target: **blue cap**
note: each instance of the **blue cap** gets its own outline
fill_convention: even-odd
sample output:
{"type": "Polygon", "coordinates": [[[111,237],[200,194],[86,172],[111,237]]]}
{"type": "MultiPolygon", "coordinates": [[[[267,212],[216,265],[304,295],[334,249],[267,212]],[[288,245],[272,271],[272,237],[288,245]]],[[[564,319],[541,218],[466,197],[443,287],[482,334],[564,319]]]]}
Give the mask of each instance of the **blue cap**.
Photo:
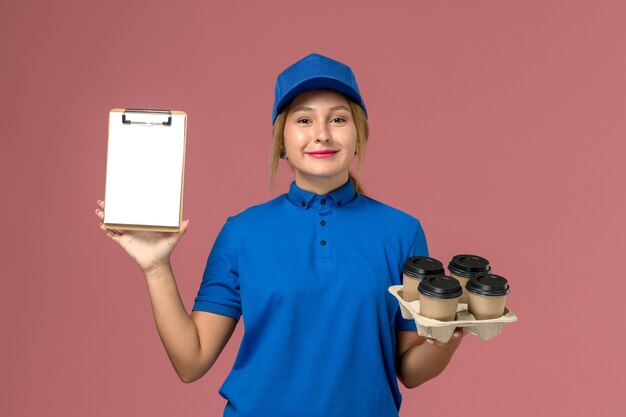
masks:
{"type": "Polygon", "coordinates": [[[275,91],[275,98],[272,116],[272,125],[277,116],[286,106],[293,99],[299,94],[306,91],[317,89],[334,89],[344,94],[361,106],[367,118],[367,111],[359,91],[355,77],[350,67],[342,63],[319,54],[310,54],[287,68],[277,77],[275,91]]]}

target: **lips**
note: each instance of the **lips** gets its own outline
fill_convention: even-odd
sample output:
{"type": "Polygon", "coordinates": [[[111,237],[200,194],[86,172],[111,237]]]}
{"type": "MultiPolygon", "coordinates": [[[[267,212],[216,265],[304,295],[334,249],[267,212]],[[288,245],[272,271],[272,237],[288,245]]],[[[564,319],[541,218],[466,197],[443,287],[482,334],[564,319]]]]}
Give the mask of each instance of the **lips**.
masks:
{"type": "Polygon", "coordinates": [[[321,150],[317,151],[309,152],[307,154],[314,157],[319,158],[325,158],[330,157],[337,153],[337,151],[333,150],[321,150]]]}

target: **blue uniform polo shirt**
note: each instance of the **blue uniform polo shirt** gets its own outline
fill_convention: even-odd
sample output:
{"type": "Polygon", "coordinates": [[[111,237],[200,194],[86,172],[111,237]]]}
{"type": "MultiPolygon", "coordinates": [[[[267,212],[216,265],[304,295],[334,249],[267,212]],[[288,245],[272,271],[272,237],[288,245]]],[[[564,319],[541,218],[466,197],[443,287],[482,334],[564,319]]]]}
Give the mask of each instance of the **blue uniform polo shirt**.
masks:
{"type": "Polygon", "coordinates": [[[326,195],[319,196],[301,189],[293,182],[288,193],[229,218],[219,234],[211,251],[193,310],[210,312],[235,318],[244,317],[244,334],[234,366],[219,392],[228,401],[224,415],[243,417],[345,417],[349,416],[376,417],[398,416],[401,400],[395,368],[396,330],[415,330],[415,323],[401,318],[397,301],[387,290],[389,286],[401,283],[402,266],[407,257],[428,254],[424,232],[418,220],[398,210],[355,192],[352,182],[348,183],[326,195]]]}

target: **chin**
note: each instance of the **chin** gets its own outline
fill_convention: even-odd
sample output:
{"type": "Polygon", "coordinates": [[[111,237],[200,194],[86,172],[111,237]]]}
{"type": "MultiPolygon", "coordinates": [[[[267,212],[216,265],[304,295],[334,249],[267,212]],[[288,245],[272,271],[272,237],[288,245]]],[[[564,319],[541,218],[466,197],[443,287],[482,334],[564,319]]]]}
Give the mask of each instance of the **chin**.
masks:
{"type": "MultiPolygon", "coordinates": [[[[312,179],[327,180],[335,179],[341,176],[342,176],[343,172],[338,172],[334,171],[330,172],[326,171],[323,172],[317,171],[315,172],[305,172],[304,174],[308,177],[312,179]]],[[[346,175],[346,180],[348,177],[348,175],[346,175]]]]}

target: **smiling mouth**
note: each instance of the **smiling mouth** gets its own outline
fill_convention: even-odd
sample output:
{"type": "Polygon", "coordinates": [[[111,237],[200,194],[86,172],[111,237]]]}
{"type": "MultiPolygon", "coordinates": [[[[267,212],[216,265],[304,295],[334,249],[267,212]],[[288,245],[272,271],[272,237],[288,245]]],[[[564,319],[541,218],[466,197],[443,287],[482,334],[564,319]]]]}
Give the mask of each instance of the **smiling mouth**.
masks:
{"type": "Polygon", "coordinates": [[[330,157],[337,153],[337,151],[331,150],[324,150],[322,151],[308,152],[307,154],[316,158],[325,158],[330,157]]]}

